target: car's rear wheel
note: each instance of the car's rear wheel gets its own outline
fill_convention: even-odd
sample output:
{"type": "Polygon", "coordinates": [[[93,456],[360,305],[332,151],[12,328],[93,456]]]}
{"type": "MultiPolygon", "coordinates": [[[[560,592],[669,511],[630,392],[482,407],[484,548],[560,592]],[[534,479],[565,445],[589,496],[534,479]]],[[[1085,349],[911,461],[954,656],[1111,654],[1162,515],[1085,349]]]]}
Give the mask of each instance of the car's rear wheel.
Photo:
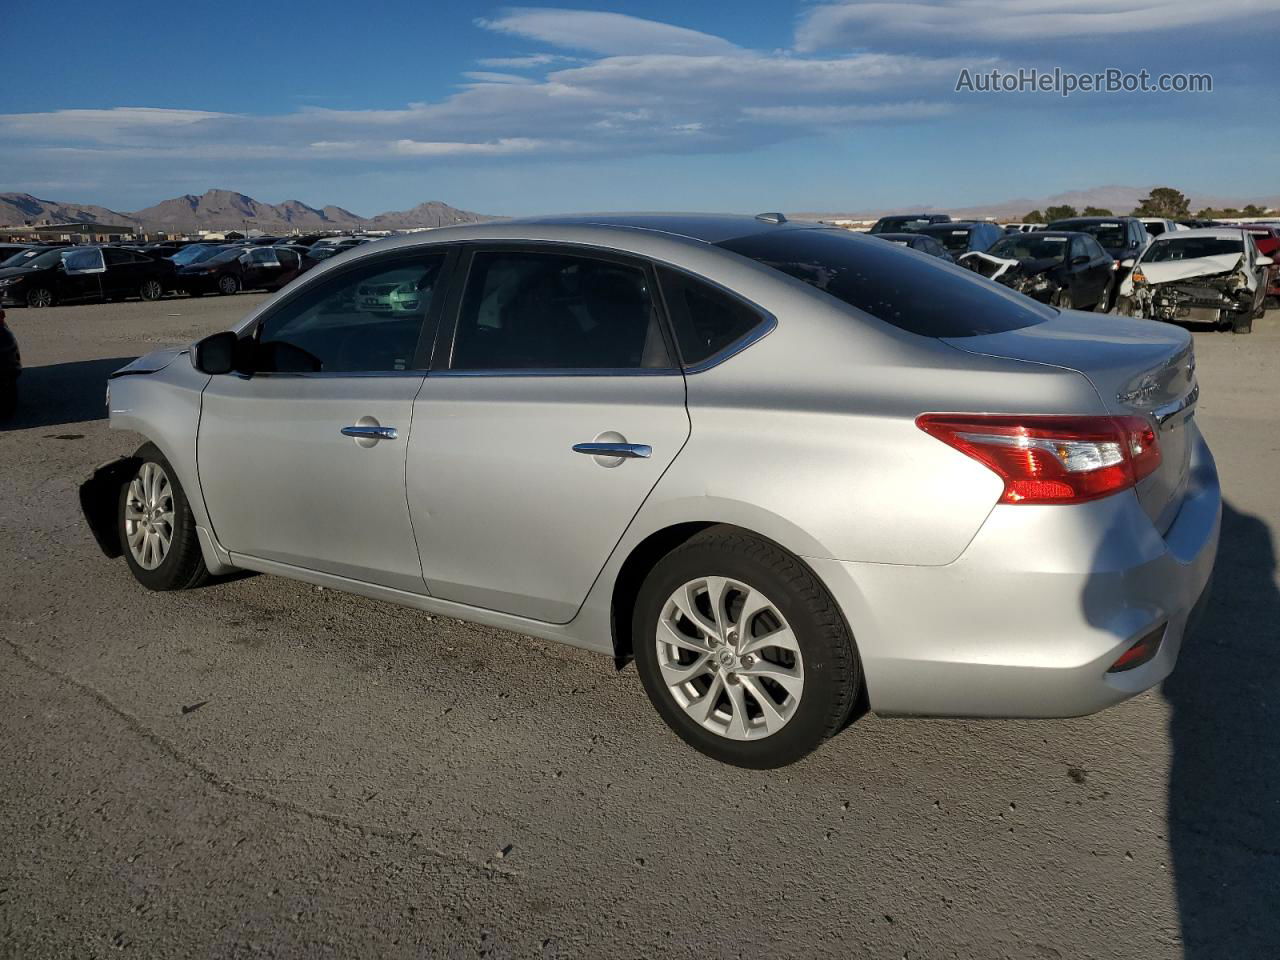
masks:
{"type": "Polygon", "coordinates": [[[141,286],[139,292],[140,298],[145,301],[152,301],[160,299],[163,295],[163,286],[159,281],[152,279],[144,282],[141,286]]]}
{"type": "Polygon", "coordinates": [[[653,568],[639,592],[633,619],[633,644],[636,664],[648,696],[664,720],[688,744],[716,759],[749,768],[775,768],[801,759],[843,726],[853,708],[861,681],[853,640],[839,611],[825,587],[805,564],[768,541],[732,527],[713,527],[675,549],[653,568]]]}
{"type": "Polygon", "coordinates": [[[1102,292],[1099,301],[1093,307],[1093,312],[1103,313],[1107,313],[1113,289],[1113,283],[1109,280],[1102,292]]]}
{"type": "Polygon", "coordinates": [[[0,380],[0,420],[5,420],[13,416],[16,410],[17,402],[17,383],[15,379],[6,378],[0,380]]]}
{"type": "Polygon", "coordinates": [[[118,512],[118,530],[125,560],[136,579],[151,590],[187,589],[201,585],[209,576],[201,551],[190,506],[171,466],[154,445],[146,444],[135,455],[139,461],[137,472],[120,490],[118,512]]]}
{"type": "Polygon", "coordinates": [[[221,295],[231,295],[236,293],[239,289],[239,280],[233,275],[227,274],[218,279],[218,290],[221,295]]]}
{"type": "Polygon", "coordinates": [[[52,292],[49,288],[41,287],[36,287],[28,292],[26,300],[28,307],[35,308],[41,308],[53,306],[56,301],[52,292]]]}

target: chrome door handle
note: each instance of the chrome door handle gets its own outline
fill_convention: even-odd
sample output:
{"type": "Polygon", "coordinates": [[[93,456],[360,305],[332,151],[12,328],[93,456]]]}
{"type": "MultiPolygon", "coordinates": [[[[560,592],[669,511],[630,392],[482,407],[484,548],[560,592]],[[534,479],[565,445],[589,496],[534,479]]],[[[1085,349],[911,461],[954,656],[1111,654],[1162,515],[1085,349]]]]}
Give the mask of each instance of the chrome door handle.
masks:
{"type": "Polygon", "coordinates": [[[629,458],[649,458],[652,454],[651,446],[644,444],[598,442],[576,443],[572,448],[573,452],[594,456],[629,458]]]}
{"type": "Polygon", "coordinates": [[[379,440],[395,440],[398,436],[396,428],[391,427],[364,425],[357,424],[340,428],[340,433],[344,436],[360,439],[379,440]]]}

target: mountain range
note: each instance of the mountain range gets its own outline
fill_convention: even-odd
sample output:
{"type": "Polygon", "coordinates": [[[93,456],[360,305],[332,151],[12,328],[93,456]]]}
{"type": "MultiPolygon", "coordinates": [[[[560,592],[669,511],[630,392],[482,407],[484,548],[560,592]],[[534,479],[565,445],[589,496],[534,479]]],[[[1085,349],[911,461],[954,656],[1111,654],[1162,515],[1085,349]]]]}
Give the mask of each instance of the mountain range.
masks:
{"type": "Polygon", "coordinates": [[[204,230],[256,229],[268,232],[321,230],[384,229],[433,227],[490,220],[494,217],[455,208],[440,201],[428,201],[408,210],[386,212],[367,218],[332,204],[318,209],[296,200],[271,205],[232,190],[212,189],[201,195],[186,194],[133,212],[115,211],[101,206],[44,200],[25,193],[0,193],[0,225],[89,222],[136,227],[149,232],[172,232],[204,230]]]}
{"type": "MultiPolygon", "coordinates": [[[[1128,215],[1153,188],[1111,185],[1065,192],[1042,198],[1017,198],[964,207],[941,207],[934,204],[903,204],[891,209],[864,209],[847,212],[826,212],[796,213],[794,217],[800,219],[874,219],[883,215],[901,212],[929,212],[948,213],[955,219],[979,219],[990,217],[1001,219],[1018,219],[1033,210],[1042,210],[1055,205],[1070,205],[1081,211],[1088,205],[1110,210],[1116,215],[1128,215]]],[[[1205,208],[1242,208],[1250,203],[1273,209],[1280,207],[1280,196],[1246,198],[1213,196],[1188,191],[1191,210],[1196,211],[1205,208]]]]}

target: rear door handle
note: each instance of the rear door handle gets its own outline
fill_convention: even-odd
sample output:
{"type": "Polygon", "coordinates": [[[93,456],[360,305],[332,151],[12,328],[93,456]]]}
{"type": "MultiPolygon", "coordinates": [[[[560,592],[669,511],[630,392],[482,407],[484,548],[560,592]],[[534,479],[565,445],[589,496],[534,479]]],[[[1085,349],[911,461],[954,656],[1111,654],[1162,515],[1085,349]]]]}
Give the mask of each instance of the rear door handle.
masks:
{"type": "Polygon", "coordinates": [[[644,444],[618,443],[608,442],[587,442],[575,444],[572,448],[573,452],[594,456],[629,458],[649,458],[652,454],[651,446],[644,444]]]}
{"type": "Polygon", "coordinates": [[[358,424],[343,427],[339,430],[342,435],[358,439],[381,440],[395,440],[399,436],[395,427],[364,425],[358,424]]]}

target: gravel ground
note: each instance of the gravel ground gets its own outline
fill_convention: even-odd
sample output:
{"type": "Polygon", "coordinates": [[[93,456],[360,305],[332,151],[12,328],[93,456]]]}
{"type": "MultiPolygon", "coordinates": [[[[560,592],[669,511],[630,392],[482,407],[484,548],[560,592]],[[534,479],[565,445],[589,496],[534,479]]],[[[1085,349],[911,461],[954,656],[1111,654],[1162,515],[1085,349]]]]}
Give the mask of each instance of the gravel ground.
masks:
{"type": "Polygon", "coordinates": [[[1280,956],[1280,601],[1273,539],[1280,528],[1280,315],[1272,311],[1251,337],[1196,333],[1203,395],[1198,418],[1218,457],[1228,502],[1216,588],[1203,628],[1164,687],[1094,717],[1063,721],[925,721],[865,717],[805,762],[771,773],[721,767],[683,747],[650,709],[633,669],[617,674],[603,657],[266,576],[246,576],[182,594],[149,594],[97,551],[77,511],[77,483],[97,463],[133,450],[137,437],[107,431],[102,402],[104,375],[139,353],[226,327],[258,298],[244,296],[9,312],[26,360],[23,409],[0,433],[0,949],[2,957],[241,956],[513,957],[1242,958],[1280,956]]]}

